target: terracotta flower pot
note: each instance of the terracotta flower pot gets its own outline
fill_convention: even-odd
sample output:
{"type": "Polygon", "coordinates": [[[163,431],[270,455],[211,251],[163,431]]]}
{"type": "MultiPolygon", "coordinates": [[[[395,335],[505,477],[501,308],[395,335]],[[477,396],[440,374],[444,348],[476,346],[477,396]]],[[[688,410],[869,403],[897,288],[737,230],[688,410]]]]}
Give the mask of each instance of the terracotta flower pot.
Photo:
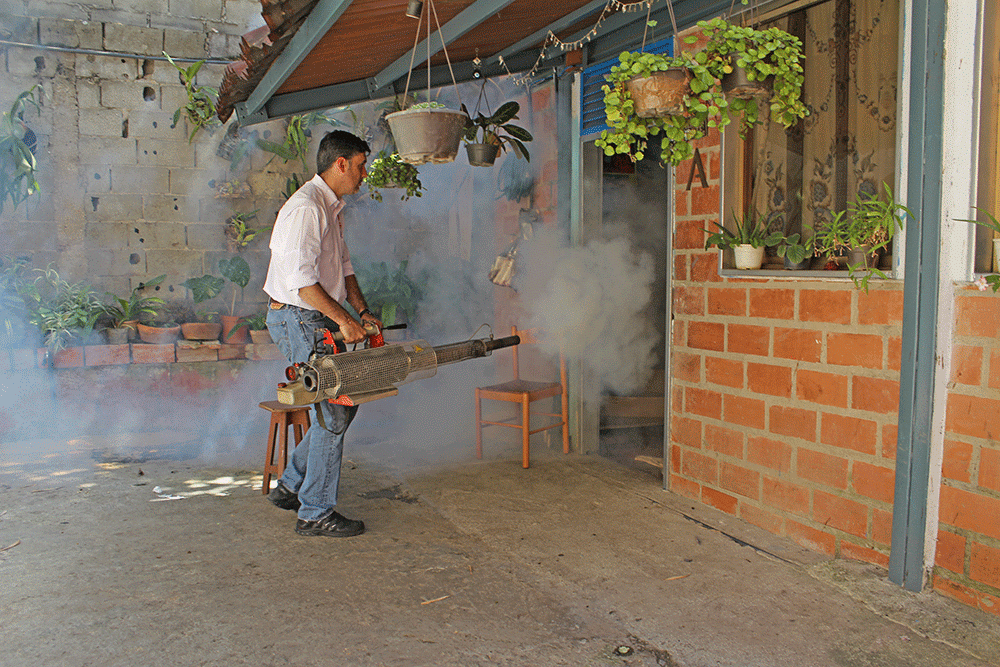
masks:
{"type": "Polygon", "coordinates": [[[450,109],[430,108],[419,108],[396,112],[386,116],[401,161],[412,164],[437,163],[454,162],[468,117],[466,113],[450,109]]]}
{"type": "Polygon", "coordinates": [[[128,343],[131,329],[126,327],[117,327],[115,328],[110,328],[106,329],[107,341],[109,345],[126,344],[128,343]]]}
{"type": "Polygon", "coordinates": [[[222,329],[222,342],[232,344],[243,344],[247,343],[249,339],[247,327],[242,327],[233,333],[233,331],[237,326],[242,318],[238,316],[221,315],[222,329]]]}
{"type": "Polygon", "coordinates": [[[634,101],[634,107],[636,115],[643,118],[676,115],[684,113],[684,98],[689,89],[688,83],[691,77],[690,72],[683,68],[675,68],[668,70],[654,73],[648,77],[634,78],[628,81],[626,85],[634,101]]]}
{"type": "Polygon", "coordinates": [[[190,322],[181,324],[182,333],[185,339],[190,340],[218,340],[220,333],[222,329],[222,325],[218,323],[194,322],[190,322]]]}
{"type": "Polygon", "coordinates": [[[176,324],[170,323],[165,326],[154,326],[141,323],[137,325],[140,338],[143,342],[154,344],[172,344],[177,340],[180,334],[180,326],[176,324]]]}

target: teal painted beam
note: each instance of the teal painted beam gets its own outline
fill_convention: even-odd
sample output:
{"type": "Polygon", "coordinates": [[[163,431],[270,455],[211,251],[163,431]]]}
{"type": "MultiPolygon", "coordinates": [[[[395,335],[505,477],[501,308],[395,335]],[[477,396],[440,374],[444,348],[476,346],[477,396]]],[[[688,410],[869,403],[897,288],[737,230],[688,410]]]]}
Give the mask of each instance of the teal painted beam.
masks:
{"type": "Polygon", "coordinates": [[[244,117],[258,116],[266,103],[335,23],[350,5],[353,0],[320,0],[281,53],[275,60],[264,77],[245,102],[236,105],[237,114],[242,123],[244,117]]]}
{"type": "MultiPolygon", "coordinates": [[[[441,44],[449,44],[513,2],[515,0],[477,0],[441,27],[440,35],[432,34],[430,55],[436,54],[441,48],[441,44]]],[[[394,62],[373,77],[376,87],[383,88],[407,73],[411,66],[411,56],[413,59],[412,66],[416,67],[426,62],[428,55],[428,39],[423,39],[415,48],[408,51],[394,62]]],[[[424,10],[425,15],[432,11],[428,0],[424,10]]]]}
{"type": "Polygon", "coordinates": [[[905,246],[904,302],[895,485],[889,575],[891,581],[915,592],[923,589],[927,535],[927,509],[930,480],[931,441],[938,338],[943,147],[944,115],[943,109],[945,34],[948,5],[938,0],[912,0],[912,11],[907,21],[912,25],[910,61],[907,189],[906,202],[917,221],[908,221],[905,246]]]}

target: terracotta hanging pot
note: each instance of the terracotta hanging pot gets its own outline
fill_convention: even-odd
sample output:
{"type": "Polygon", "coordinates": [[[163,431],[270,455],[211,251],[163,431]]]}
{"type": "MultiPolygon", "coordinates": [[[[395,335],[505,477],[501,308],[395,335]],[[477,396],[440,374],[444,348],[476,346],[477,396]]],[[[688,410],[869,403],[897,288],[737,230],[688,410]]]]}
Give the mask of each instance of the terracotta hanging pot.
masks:
{"type": "Polygon", "coordinates": [[[634,78],[625,83],[633,99],[636,116],[644,118],[684,114],[684,97],[689,91],[690,72],[683,68],[673,68],[665,71],[655,72],[649,77],[634,78]]]}
{"type": "Polygon", "coordinates": [[[432,108],[418,108],[396,112],[386,116],[401,161],[416,165],[428,163],[445,163],[454,161],[468,120],[468,114],[450,109],[432,108]]]}
{"type": "Polygon", "coordinates": [[[486,167],[490,167],[494,165],[499,153],[499,146],[492,144],[478,143],[466,144],[466,148],[470,166],[486,167]]]}
{"type": "Polygon", "coordinates": [[[757,80],[751,81],[747,76],[746,69],[737,65],[737,59],[734,55],[730,60],[733,71],[723,76],[720,83],[723,93],[728,97],[748,100],[758,97],[769,96],[771,92],[773,83],[773,75],[762,81],[757,80]]]}

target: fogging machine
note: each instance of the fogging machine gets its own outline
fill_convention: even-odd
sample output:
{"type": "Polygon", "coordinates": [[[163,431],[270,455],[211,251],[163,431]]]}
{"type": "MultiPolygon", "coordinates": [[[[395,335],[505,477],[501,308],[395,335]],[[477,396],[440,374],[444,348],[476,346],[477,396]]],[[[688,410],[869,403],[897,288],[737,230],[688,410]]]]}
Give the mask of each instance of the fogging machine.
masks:
{"type": "Polygon", "coordinates": [[[493,350],[519,345],[520,339],[517,335],[496,339],[491,338],[475,339],[433,347],[422,339],[398,344],[385,344],[380,329],[370,326],[366,340],[366,348],[338,353],[336,343],[343,338],[339,332],[332,334],[328,329],[318,329],[314,349],[309,361],[296,363],[286,369],[285,375],[289,382],[278,384],[277,397],[279,402],[290,405],[308,405],[326,400],[340,405],[353,406],[398,394],[398,387],[409,382],[434,376],[439,366],[491,355],[493,350]]]}

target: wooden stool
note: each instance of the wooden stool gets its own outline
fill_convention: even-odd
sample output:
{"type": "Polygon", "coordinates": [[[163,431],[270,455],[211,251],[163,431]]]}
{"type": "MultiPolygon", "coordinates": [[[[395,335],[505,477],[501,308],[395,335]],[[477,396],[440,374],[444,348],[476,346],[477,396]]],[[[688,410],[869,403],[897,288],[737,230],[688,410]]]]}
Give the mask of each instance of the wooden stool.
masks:
{"type": "Polygon", "coordinates": [[[300,406],[288,405],[275,401],[260,402],[260,407],[271,412],[269,432],[266,449],[266,457],[263,475],[262,493],[266,495],[270,490],[271,474],[280,477],[287,465],[288,459],[288,427],[293,427],[294,446],[301,442],[306,430],[310,427],[309,406],[300,406]],[[279,461],[275,465],[274,458],[276,444],[278,448],[279,461]]]}

